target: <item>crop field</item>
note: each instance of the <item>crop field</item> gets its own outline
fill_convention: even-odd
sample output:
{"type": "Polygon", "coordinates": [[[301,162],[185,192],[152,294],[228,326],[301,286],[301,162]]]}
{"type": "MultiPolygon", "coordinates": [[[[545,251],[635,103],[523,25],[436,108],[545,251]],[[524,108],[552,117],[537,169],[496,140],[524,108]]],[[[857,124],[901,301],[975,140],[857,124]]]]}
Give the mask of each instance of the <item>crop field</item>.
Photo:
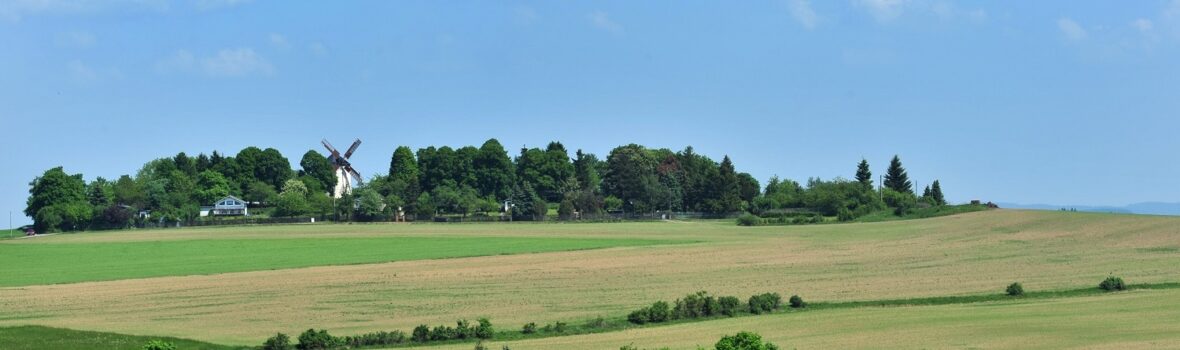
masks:
{"type": "MultiPolygon", "coordinates": [[[[1180,283],[1180,218],[1105,214],[995,210],[928,219],[832,225],[739,227],[731,221],[704,221],[586,224],[447,224],[303,225],[86,233],[0,241],[0,326],[35,325],[136,335],[168,336],[229,345],[255,345],[276,332],[295,334],[314,326],[341,336],[379,330],[409,330],[420,324],[453,324],[456,319],[490,318],[498,330],[519,329],[524,323],[581,322],[600,316],[615,319],[656,300],[671,300],[699,290],[742,297],[764,292],[800,295],[813,303],[1002,293],[1007,284],[1019,280],[1028,291],[1088,288],[1112,273],[1134,283],[1180,283]]],[[[1158,289],[1061,298],[1000,301],[949,305],[823,309],[640,328],[617,332],[513,341],[512,349],[615,348],[632,342],[641,347],[693,348],[711,344],[722,334],[749,329],[786,348],[894,347],[1102,347],[1180,346],[1180,310],[1168,306],[1180,301],[1180,289],[1158,289]]],[[[467,343],[439,348],[471,348],[467,343]]]]}

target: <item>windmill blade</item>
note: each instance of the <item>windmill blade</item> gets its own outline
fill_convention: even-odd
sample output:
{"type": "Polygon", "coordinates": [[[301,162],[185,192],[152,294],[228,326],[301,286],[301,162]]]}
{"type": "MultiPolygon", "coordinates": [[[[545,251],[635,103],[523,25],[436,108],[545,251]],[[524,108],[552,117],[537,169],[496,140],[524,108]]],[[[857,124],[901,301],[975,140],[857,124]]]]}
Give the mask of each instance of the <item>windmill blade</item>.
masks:
{"type": "Polygon", "coordinates": [[[321,142],[326,149],[330,152],[332,157],[338,157],[339,153],[326,139],[322,139],[321,142]]]}
{"type": "Polygon", "coordinates": [[[348,166],[344,169],[349,173],[355,178],[358,185],[363,185],[363,180],[362,175],[350,166],[348,166]]]}
{"type": "Polygon", "coordinates": [[[344,158],[349,158],[359,146],[361,143],[361,141],[358,137],[350,147],[344,154],[344,158]]]}

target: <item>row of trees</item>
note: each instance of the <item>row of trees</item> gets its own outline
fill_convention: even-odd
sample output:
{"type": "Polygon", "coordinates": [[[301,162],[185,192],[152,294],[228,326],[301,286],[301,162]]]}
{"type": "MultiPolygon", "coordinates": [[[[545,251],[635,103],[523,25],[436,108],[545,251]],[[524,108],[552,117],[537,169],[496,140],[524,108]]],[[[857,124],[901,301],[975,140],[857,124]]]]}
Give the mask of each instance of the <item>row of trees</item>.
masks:
{"type": "Polygon", "coordinates": [[[346,220],[377,221],[390,219],[400,209],[409,216],[423,219],[441,215],[465,216],[478,213],[499,212],[507,202],[509,215],[516,220],[542,220],[554,206],[560,218],[594,217],[610,211],[634,214],[662,211],[687,211],[721,214],[749,211],[756,214],[791,209],[811,210],[826,215],[856,216],[890,207],[904,209],[925,202],[934,205],[946,204],[937,180],[918,198],[898,157],[894,156],[880,190],[874,189],[868,162],[861,160],[854,181],[809,179],[805,185],[773,176],[764,188],[751,174],[738,172],[728,155],[719,162],[695,152],[691,146],[679,151],[647,148],[636,144],[615,147],[604,160],[578,149],[571,155],[560,142],[551,142],[544,148],[523,148],[512,158],[497,139],[489,139],[478,147],[426,147],[414,151],[403,145],[392,153],[388,173],[377,175],[339,200],[331,200],[336,177],[328,158],[311,149],[301,157],[297,171],[277,149],[248,147],[229,157],[216,152],[190,157],[184,153],[147,162],[134,176],[124,175],[111,182],[101,177],[87,184],[80,174],[68,174],[59,166],[32,180],[26,214],[33,218],[40,231],[127,227],[141,210],[151,210],[151,220],[190,221],[197,218],[200,205],[208,205],[225,196],[234,195],[251,203],[252,212],[278,216],[320,216],[346,220]]]}

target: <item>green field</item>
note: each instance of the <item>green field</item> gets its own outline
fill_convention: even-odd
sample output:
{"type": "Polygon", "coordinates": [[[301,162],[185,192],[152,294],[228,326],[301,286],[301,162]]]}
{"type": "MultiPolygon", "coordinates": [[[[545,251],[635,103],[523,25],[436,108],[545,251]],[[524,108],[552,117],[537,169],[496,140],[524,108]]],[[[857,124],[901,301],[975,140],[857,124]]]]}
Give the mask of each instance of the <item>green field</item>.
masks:
{"type": "Polygon", "coordinates": [[[683,241],[629,239],[619,238],[466,237],[355,237],[326,239],[310,237],[283,239],[212,239],[136,242],[111,242],[84,244],[68,242],[41,244],[0,244],[0,286],[21,286],[168,276],[195,275],[331,265],[336,265],[545,252],[675,243],[683,241]]]}
{"type": "MultiPolygon", "coordinates": [[[[512,349],[614,349],[633,342],[638,346],[692,349],[741,330],[756,331],[785,348],[845,348],[1180,347],[1180,310],[1170,306],[1180,299],[1180,218],[1170,217],[1033,211],[990,210],[928,219],[842,224],[738,227],[731,220],[568,224],[526,224],[301,225],[130,231],[58,235],[0,242],[5,286],[0,288],[0,327],[32,325],[146,336],[168,336],[236,346],[253,346],[279,331],[293,336],[313,326],[340,335],[396,330],[408,332],[417,325],[453,325],[456,319],[490,318],[498,331],[519,330],[524,323],[580,325],[599,316],[615,324],[630,311],[658,300],[670,301],[699,290],[742,297],[765,292],[801,295],[814,306],[811,310],[633,328],[624,324],[601,333],[508,341],[512,349]],[[1158,286],[1114,293],[1097,293],[1095,285],[1111,273],[1137,285],[1158,286]],[[1030,295],[1014,299],[1000,295],[1007,284],[1020,281],[1030,295]],[[1118,335],[1102,336],[1104,328],[1118,335]]],[[[30,342],[26,337],[1,338],[0,349],[30,342]]],[[[470,350],[471,342],[439,347],[470,350]]]]}
{"type": "Polygon", "coordinates": [[[229,350],[241,348],[214,344],[179,338],[136,336],[100,332],[82,331],[36,326],[22,326],[18,327],[0,327],[0,344],[7,350],[66,350],[89,349],[126,350],[141,350],[146,342],[153,340],[162,340],[176,345],[178,349],[191,350],[229,350]]]}

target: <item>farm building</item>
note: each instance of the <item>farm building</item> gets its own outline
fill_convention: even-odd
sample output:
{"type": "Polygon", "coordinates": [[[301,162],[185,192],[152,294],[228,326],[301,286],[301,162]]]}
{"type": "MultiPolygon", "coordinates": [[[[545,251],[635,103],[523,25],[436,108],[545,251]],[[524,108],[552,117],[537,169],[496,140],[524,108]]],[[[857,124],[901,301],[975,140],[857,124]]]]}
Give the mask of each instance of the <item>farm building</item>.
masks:
{"type": "Polygon", "coordinates": [[[248,216],[248,209],[245,201],[233,196],[227,196],[216,202],[209,215],[218,216],[222,216],[241,215],[248,216]]]}

